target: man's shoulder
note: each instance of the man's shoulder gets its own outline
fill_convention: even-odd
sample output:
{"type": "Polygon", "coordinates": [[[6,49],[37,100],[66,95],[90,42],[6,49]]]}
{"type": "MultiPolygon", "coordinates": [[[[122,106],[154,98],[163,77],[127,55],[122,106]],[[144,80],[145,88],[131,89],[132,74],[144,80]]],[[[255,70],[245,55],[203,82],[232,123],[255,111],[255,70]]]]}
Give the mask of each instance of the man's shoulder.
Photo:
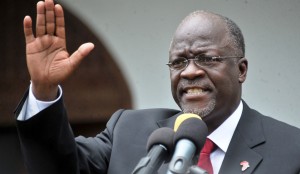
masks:
{"type": "Polygon", "coordinates": [[[146,113],[144,112],[149,113],[176,113],[180,112],[180,110],[168,108],[149,108],[145,109],[126,109],[123,111],[131,113],[137,113],[141,112],[146,113]]]}
{"type": "Polygon", "coordinates": [[[150,108],[146,109],[135,109],[137,110],[131,109],[123,109],[118,111],[122,117],[130,118],[147,119],[155,119],[153,120],[160,119],[166,119],[175,115],[181,112],[181,111],[175,109],[163,108],[150,108]]]}
{"type": "Polygon", "coordinates": [[[297,127],[284,122],[274,118],[273,117],[260,114],[259,117],[261,121],[261,124],[266,140],[273,143],[289,143],[290,146],[300,148],[300,128],[297,127]]]}
{"type": "MultiPolygon", "coordinates": [[[[281,131],[284,133],[286,130],[299,133],[300,136],[300,128],[294,126],[279,120],[271,116],[270,116],[263,114],[256,110],[251,108],[245,104],[244,103],[245,107],[245,115],[248,117],[256,118],[260,118],[257,120],[261,120],[262,124],[264,128],[268,128],[273,129],[274,132],[281,131]]],[[[249,119],[253,120],[251,118],[249,119]]]]}
{"type": "Polygon", "coordinates": [[[274,118],[271,116],[264,115],[257,111],[245,105],[245,112],[242,117],[241,119],[243,123],[243,124],[239,126],[240,128],[246,135],[250,134],[252,134],[248,132],[255,132],[254,135],[262,134],[268,141],[274,141],[273,143],[278,142],[276,143],[283,141],[290,142],[293,144],[299,144],[297,145],[300,149],[300,130],[299,128],[279,120],[274,118]]]}
{"type": "MultiPolygon", "coordinates": [[[[281,135],[285,136],[287,134],[298,136],[300,138],[300,128],[297,127],[284,122],[276,119],[272,117],[268,116],[263,116],[261,117],[264,127],[265,131],[266,129],[270,131],[271,132],[278,133],[276,134],[281,135]],[[292,133],[294,134],[289,134],[292,133]]],[[[300,141],[300,139],[298,140],[300,141]]]]}

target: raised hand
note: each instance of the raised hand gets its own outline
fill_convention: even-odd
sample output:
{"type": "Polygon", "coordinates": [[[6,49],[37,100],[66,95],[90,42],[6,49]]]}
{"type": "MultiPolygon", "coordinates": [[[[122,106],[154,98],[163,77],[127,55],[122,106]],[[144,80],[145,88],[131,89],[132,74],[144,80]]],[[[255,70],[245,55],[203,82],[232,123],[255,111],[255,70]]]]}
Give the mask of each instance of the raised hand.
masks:
{"type": "Polygon", "coordinates": [[[24,19],[24,31],[26,43],[26,57],[28,69],[31,77],[33,93],[37,99],[45,101],[55,99],[57,94],[58,85],[70,76],[83,59],[95,46],[91,43],[86,43],[80,46],[77,51],[70,55],[69,54],[66,49],[65,29],[63,9],[59,4],[54,5],[53,0],[45,0],[45,2],[41,1],[37,3],[36,33],[35,37],[32,29],[32,20],[28,15],[24,19]]]}

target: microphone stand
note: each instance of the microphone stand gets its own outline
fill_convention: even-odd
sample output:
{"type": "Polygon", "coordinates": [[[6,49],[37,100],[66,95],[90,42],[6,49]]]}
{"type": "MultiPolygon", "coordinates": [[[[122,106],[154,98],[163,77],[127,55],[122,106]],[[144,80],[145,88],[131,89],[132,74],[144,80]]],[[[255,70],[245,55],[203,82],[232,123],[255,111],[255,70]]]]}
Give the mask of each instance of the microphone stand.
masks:
{"type": "Polygon", "coordinates": [[[167,148],[162,145],[156,145],[154,149],[153,147],[145,158],[144,156],[137,165],[133,171],[132,174],[154,174],[159,168],[163,162],[167,155],[167,148]]]}

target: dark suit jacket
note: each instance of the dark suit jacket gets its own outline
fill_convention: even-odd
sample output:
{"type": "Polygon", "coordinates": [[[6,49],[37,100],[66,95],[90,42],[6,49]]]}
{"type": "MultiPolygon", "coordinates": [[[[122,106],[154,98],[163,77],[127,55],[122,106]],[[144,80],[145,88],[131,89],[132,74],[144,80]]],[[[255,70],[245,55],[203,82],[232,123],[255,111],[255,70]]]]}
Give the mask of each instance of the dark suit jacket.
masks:
{"type": "MultiPolygon", "coordinates": [[[[180,111],[167,109],[125,110],[118,110],[110,119],[105,130],[93,138],[78,137],[74,139],[67,120],[67,115],[63,105],[63,100],[59,101],[27,121],[17,121],[17,125],[26,166],[30,174],[54,174],[58,173],[67,174],[83,173],[114,174],[130,174],[141,158],[147,154],[146,149],[146,145],[148,137],[154,130],[160,127],[168,127],[173,128],[176,117],[180,114],[180,111]]],[[[244,107],[242,115],[232,139],[220,170],[220,174],[260,173],[258,174],[297,174],[300,170],[300,130],[296,128],[262,115],[254,110],[250,109],[244,102],[244,107]],[[240,162],[242,161],[248,161],[250,166],[246,171],[242,172],[240,162]]],[[[165,173],[169,164],[163,164],[157,173],[165,173]]],[[[23,104],[24,97],[16,111],[17,116],[23,104]]]]}

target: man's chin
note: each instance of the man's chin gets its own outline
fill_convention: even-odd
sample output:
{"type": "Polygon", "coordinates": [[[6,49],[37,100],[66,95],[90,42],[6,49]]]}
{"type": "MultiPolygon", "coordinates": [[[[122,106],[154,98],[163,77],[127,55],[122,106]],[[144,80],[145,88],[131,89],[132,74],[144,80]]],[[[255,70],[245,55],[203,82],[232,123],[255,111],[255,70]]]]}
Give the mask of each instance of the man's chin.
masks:
{"type": "Polygon", "coordinates": [[[199,104],[188,104],[190,105],[183,104],[182,103],[181,108],[184,113],[191,113],[199,115],[202,119],[203,118],[211,113],[214,109],[216,104],[215,100],[212,100],[204,106],[202,106],[199,104]]]}

